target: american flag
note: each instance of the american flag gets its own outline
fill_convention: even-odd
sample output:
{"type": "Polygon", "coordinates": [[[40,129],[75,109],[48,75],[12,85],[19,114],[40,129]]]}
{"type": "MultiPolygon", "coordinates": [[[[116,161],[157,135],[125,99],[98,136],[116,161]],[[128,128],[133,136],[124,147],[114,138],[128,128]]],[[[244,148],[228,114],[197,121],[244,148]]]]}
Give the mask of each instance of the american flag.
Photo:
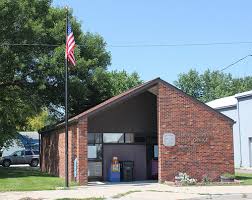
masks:
{"type": "Polygon", "coordinates": [[[66,55],[65,53],[66,58],[71,64],[75,66],[76,64],[75,58],[74,55],[75,42],[73,33],[70,22],[68,19],[67,29],[66,44],[66,55]]]}

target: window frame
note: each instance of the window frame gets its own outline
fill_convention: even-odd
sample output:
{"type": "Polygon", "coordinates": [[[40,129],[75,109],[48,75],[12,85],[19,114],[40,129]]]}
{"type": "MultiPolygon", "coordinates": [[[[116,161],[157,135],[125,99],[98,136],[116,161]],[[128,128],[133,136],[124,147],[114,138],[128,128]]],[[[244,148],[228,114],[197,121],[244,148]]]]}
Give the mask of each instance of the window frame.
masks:
{"type": "MultiPolygon", "coordinates": [[[[127,144],[135,144],[135,134],[133,133],[124,133],[124,143],[127,144]],[[133,142],[129,141],[131,142],[127,142],[126,139],[126,135],[133,135],[133,142]]],[[[131,138],[130,136],[129,138],[131,138]]]]}
{"type": "Polygon", "coordinates": [[[89,158],[88,156],[88,161],[102,161],[103,159],[103,145],[101,144],[93,144],[88,144],[88,149],[90,145],[91,146],[95,146],[96,148],[96,158],[89,158]],[[98,146],[99,145],[100,147],[100,149],[98,149],[98,146]],[[98,153],[98,150],[101,152],[98,153]]]}
{"type": "Polygon", "coordinates": [[[103,137],[102,135],[103,139],[103,144],[124,144],[125,142],[125,133],[103,133],[103,137]],[[105,143],[104,139],[105,141],[104,136],[109,134],[112,135],[121,134],[120,138],[119,138],[118,142],[106,142],[105,143]],[[119,142],[121,140],[122,138],[122,142],[119,142]]]}
{"type": "Polygon", "coordinates": [[[88,133],[88,136],[89,137],[89,135],[94,135],[93,139],[93,143],[92,141],[89,141],[89,138],[88,139],[88,144],[103,144],[103,133],[88,133]],[[96,135],[100,135],[100,137],[99,142],[96,141],[96,137],[97,139],[96,135]]]}
{"type": "MultiPolygon", "coordinates": [[[[87,140],[88,146],[95,145],[101,145],[101,154],[100,158],[88,158],[88,163],[95,162],[101,162],[102,164],[102,175],[100,176],[88,176],[89,180],[93,180],[102,179],[104,175],[103,167],[104,163],[103,156],[103,151],[104,145],[152,145],[152,146],[156,145],[157,141],[156,141],[157,136],[150,136],[148,133],[142,134],[144,133],[136,132],[123,132],[119,134],[123,134],[123,143],[108,143],[104,142],[104,134],[108,133],[113,134],[117,134],[112,132],[94,133],[91,132],[87,134],[100,134],[101,138],[102,139],[97,142],[96,138],[95,140],[95,135],[93,141],[87,140]],[[133,134],[134,140],[134,142],[133,143],[129,142],[126,142],[126,137],[125,139],[126,134],[133,134]],[[141,142],[136,142],[135,139],[137,137],[143,137],[145,141],[141,142]]],[[[159,158],[154,159],[154,148],[153,151],[153,159],[155,160],[159,158]]],[[[154,132],[154,135],[158,134],[155,132],[154,132]]],[[[153,135],[152,131],[151,134],[152,135],[153,135]]]]}

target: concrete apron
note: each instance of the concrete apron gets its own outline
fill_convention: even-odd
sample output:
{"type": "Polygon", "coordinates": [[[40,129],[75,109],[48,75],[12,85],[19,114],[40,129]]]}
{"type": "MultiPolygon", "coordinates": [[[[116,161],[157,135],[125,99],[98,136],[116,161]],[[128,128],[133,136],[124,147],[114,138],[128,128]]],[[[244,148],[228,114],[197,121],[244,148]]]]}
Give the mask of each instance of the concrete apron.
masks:
{"type": "Polygon", "coordinates": [[[117,184],[111,183],[94,182],[90,182],[87,186],[83,186],[73,187],[67,190],[58,190],[38,191],[16,192],[4,192],[0,193],[0,199],[9,200],[17,200],[29,197],[34,199],[38,199],[51,200],[61,198],[79,198],[100,197],[104,197],[108,199],[112,199],[112,197],[119,194],[123,194],[128,192],[130,194],[122,195],[119,199],[123,200],[130,199],[152,200],[171,199],[189,199],[194,198],[205,197],[208,195],[229,195],[248,194],[252,193],[252,186],[200,186],[180,187],[170,186],[163,184],[155,183],[147,181],[142,182],[120,183],[117,184]]]}

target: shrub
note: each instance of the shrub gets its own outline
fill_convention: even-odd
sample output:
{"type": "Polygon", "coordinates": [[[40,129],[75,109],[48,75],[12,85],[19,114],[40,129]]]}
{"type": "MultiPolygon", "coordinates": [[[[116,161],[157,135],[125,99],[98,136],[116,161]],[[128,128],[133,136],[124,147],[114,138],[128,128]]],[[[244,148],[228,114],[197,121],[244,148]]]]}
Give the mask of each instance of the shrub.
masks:
{"type": "Polygon", "coordinates": [[[204,175],[202,178],[202,182],[203,184],[207,184],[211,182],[211,181],[208,175],[204,175]]]}

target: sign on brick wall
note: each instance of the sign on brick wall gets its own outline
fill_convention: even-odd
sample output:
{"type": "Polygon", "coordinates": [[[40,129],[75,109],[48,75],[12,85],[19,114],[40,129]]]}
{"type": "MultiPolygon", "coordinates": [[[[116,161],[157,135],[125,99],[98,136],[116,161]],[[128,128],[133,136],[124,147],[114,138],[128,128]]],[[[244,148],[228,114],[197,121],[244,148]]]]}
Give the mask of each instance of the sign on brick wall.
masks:
{"type": "Polygon", "coordinates": [[[175,146],[175,135],[172,133],[164,133],[163,138],[163,142],[164,146],[169,146],[167,147],[175,146]]]}

